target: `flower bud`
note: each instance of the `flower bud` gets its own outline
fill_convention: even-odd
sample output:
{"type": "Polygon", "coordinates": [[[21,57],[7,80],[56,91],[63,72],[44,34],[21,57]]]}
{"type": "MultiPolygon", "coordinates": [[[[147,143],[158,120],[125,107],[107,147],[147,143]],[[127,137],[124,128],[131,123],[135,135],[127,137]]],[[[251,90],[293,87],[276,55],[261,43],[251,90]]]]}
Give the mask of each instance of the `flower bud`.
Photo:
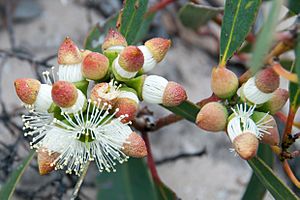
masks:
{"type": "Polygon", "coordinates": [[[37,152],[37,158],[39,170],[40,175],[45,175],[49,173],[55,169],[55,163],[54,165],[55,160],[59,157],[60,154],[55,152],[54,153],[50,153],[49,151],[44,148],[40,148],[37,152]]]}
{"type": "Polygon", "coordinates": [[[235,150],[240,156],[242,158],[246,160],[248,160],[252,158],[256,155],[259,143],[257,137],[252,133],[248,132],[244,132],[235,137],[235,138],[233,141],[233,145],[235,150]]]}
{"type": "Polygon", "coordinates": [[[237,76],[231,71],[227,69],[224,67],[214,67],[212,71],[211,82],[211,88],[214,94],[220,98],[227,99],[225,98],[229,98],[236,94],[237,89],[239,84],[237,76]]]}
{"type": "Polygon", "coordinates": [[[165,78],[156,75],[146,76],[144,83],[142,87],[142,97],[146,102],[151,103],[162,104],[165,106],[176,106],[180,104],[188,98],[184,89],[180,84],[173,82],[169,82],[165,78]]]}
{"type": "Polygon", "coordinates": [[[120,54],[114,61],[112,65],[113,72],[117,79],[123,81],[121,80],[126,80],[135,77],[138,71],[142,68],[144,61],[144,57],[142,52],[137,47],[133,46],[129,46],[124,48],[120,54]]]}
{"type": "Polygon", "coordinates": [[[32,79],[28,79],[24,78],[22,79],[16,79],[14,83],[16,92],[18,96],[22,102],[28,105],[33,105],[35,110],[39,111],[40,112],[48,112],[48,110],[53,102],[51,96],[51,86],[46,84],[41,84],[38,80],[32,79]]]}
{"type": "Polygon", "coordinates": [[[55,104],[62,108],[65,108],[73,106],[77,100],[78,94],[76,87],[71,83],[66,81],[58,81],[52,85],[52,98],[55,104]]]}
{"type": "Polygon", "coordinates": [[[92,53],[93,52],[87,49],[81,49],[80,51],[82,59],[83,61],[84,59],[88,54],[92,53]]]}
{"type": "Polygon", "coordinates": [[[147,149],[144,141],[141,136],[134,132],[132,132],[126,140],[126,141],[123,145],[123,149],[122,151],[127,155],[131,157],[140,158],[147,156],[147,149]]]}
{"type": "Polygon", "coordinates": [[[274,114],[280,110],[281,110],[283,106],[284,106],[287,101],[289,97],[289,93],[286,89],[278,88],[277,88],[270,99],[262,105],[259,109],[261,111],[265,112],[269,112],[270,114],[274,114]]]}
{"type": "Polygon", "coordinates": [[[99,53],[94,52],[90,52],[84,59],[82,65],[82,72],[84,77],[88,79],[94,80],[98,80],[103,79],[106,75],[108,71],[109,65],[109,60],[103,55],[99,53]]]}
{"type": "Polygon", "coordinates": [[[115,105],[116,106],[114,107],[119,109],[115,116],[117,117],[124,116],[126,117],[121,121],[124,123],[134,120],[138,111],[139,100],[134,90],[129,88],[121,88],[120,94],[119,94],[115,105]]]}
{"type": "Polygon", "coordinates": [[[14,84],[16,92],[21,101],[25,103],[26,104],[34,104],[38,95],[38,93],[40,89],[41,84],[38,80],[26,78],[21,78],[23,79],[19,79],[15,80],[14,84]]]}
{"type": "Polygon", "coordinates": [[[277,145],[279,145],[280,140],[279,135],[277,124],[274,118],[270,115],[263,112],[259,112],[255,111],[252,116],[252,119],[257,123],[259,123],[258,127],[259,129],[262,125],[266,128],[262,137],[261,138],[261,142],[272,146],[277,145]]]}
{"type": "Polygon", "coordinates": [[[207,131],[216,131],[214,132],[225,130],[227,121],[228,113],[226,109],[221,103],[215,102],[210,102],[203,106],[199,112],[196,119],[196,124],[201,128],[207,131]]]}
{"type": "Polygon", "coordinates": [[[97,84],[96,84],[91,91],[91,93],[90,97],[92,101],[93,102],[97,102],[95,103],[100,105],[97,105],[101,107],[105,104],[103,103],[107,103],[109,105],[114,106],[120,93],[119,89],[115,86],[113,82],[108,83],[104,82],[101,83],[97,84]]]}
{"type": "Polygon", "coordinates": [[[148,48],[152,55],[152,56],[156,61],[158,63],[164,58],[167,52],[171,45],[171,41],[167,39],[161,38],[153,38],[147,41],[146,41],[144,45],[148,48]]]}
{"type": "Polygon", "coordinates": [[[67,65],[77,64],[81,62],[82,61],[81,54],[78,48],[74,42],[68,37],[67,36],[61,45],[58,51],[58,64],[67,65]]]}
{"type": "Polygon", "coordinates": [[[119,53],[120,52],[127,46],[127,42],[125,38],[117,31],[113,29],[110,29],[102,45],[102,52],[107,51],[115,51],[119,53]]]}
{"type": "Polygon", "coordinates": [[[261,92],[266,93],[271,93],[275,91],[279,86],[280,78],[279,80],[279,75],[271,68],[267,68],[258,72],[255,77],[255,82],[256,86],[261,92]]]}

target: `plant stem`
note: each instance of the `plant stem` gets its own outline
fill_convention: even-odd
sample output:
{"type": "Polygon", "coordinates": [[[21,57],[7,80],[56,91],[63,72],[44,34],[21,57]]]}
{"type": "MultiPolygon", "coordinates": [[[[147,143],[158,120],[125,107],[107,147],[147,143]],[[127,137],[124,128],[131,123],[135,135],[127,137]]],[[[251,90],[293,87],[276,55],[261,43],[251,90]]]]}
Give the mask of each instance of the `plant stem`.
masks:
{"type": "Polygon", "coordinates": [[[175,0],[162,0],[160,1],[156,4],[149,8],[148,12],[145,14],[145,17],[149,16],[149,15],[158,11],[164,8],[169,4],[175,2],[175,0]]]}
{"type": "Polygon", "coordinates": [[[283,168],[285,172],[290,179],[294,184],[295,185],[299,188],[300,188],[300,183],[296,176],[294,174],[289,165],[287,160],[286,159],[283,163],[283,168]]]}
{"type": "Polygon", "coordinates": [[[72,195],[71,200],[75,200],[78,195],[80,189],[84,179],[87,173],[89,167],[90,161],[88,161],[85,166],[82,172],[82,173],[79,178],[76,184],[72,195]]]}

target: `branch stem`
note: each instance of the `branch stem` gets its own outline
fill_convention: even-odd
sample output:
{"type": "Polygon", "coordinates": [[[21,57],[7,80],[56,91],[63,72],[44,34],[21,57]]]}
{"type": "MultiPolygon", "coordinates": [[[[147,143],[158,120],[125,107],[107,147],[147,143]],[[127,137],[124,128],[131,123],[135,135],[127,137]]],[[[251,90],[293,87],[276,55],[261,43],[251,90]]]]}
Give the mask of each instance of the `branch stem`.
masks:
{"type": "Polygon", "coordinates": [[[75,200],[77,197],[79,192],[84,179],[87,173],[90,163],[90,161],[88,161],[85,166],[82,172],[82,173],[79,178],[76,184],[72,195],[71,200],[75,200]]]}

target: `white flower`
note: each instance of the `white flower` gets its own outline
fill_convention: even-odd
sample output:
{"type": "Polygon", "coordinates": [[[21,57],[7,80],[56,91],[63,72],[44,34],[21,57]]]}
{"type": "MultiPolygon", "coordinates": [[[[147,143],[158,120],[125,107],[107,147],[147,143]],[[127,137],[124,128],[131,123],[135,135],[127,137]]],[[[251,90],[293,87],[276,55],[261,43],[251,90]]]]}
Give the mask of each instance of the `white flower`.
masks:
{"type": "Polygon", "coordinates": [[[254,104],[259,105],[264,103],[271,99],[273,93],[265,93],[259,90],[256,85],[255,82],[255,77],[252,77],[244,84],[242,88],[242,92],[247,100],[254,104]]]}
{"type": "Polygon", "coordinates": [[[79,64],[72,64],[65,65],[61,64],[59,65],[58,74],[57,72],[59,80],[61,80],[71,82],[78,82],[84,80],[83,73],[82,75],[81,67],[82,63],[77,63],[79,64]]]}
{"type": "Polygon", "coordinates": [[[165,88],[166,88],[168,84],[168,80],[160,76],[155,75],[151,75],[147,77],[146,78],[143,86],[142,93],[143,100],[144,100],[149,103],[154,103],[158,104],[163,103],[163,99],[165,88]]]}
{"type": "Polygon", "coordinates": [[[26,127],[30,128],[38,124],[35,132],[30,134],[34,136],[32,144],[34,148],[44,148],[48,149],[49,153],[54,152],[61,154],[52,164],[57,169],[61,169],[65,168],[67,173],[75,172],[78,176],[88,161],[95,161],[100,172],[104,171],[115,171],[116,162],[122,163],[129,158],[122,152],[124,144],[129,143],[126,140],[132,132],[128,124],[121,123],[121,120],[125,117],[113,118],[118,111],[118,108],[112,115],[110,112],[111,106],[106,103],[99,109],[100,102],[92,102],[88,100],[87,110],[83,113],[82,111],[74,114],[72,116],[64,112],[61,113],[65,120],[61,121],[54,118],[52,122],[45,121],[45,125],[40,121],[36,120],[38,117],[38,113],[33,113],[34,117],[30,120],[26,120],[27,124],[26,127]]]}

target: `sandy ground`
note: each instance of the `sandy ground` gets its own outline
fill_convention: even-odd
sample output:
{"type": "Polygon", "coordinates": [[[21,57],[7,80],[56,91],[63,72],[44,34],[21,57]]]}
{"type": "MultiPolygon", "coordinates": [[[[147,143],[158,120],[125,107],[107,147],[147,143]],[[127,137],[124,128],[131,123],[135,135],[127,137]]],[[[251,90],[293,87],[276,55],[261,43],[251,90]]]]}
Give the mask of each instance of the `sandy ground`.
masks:
{"type": "MultiPolygon", "coordinates": [[[[209,133],[202,131],[192,124],[186,121],[182,121],[174,125],[166,127],[154,133],[150,134],[153,152],[155,159],[159,160],[182,153],[191,153],[207,149],[207,154],[201,157],[197,157],[179,160],[174,162],[163,164],[158,166],[158,172],[164,182],[177,193],[179,197],[185,200],[198,200],[202,199],[219,200],[229,200],[240,199],[251,173],[251,171],[245,162],[240,159],[229,152],[230,144],[228,139],[224,133],[209,133]]],[[[44,0],[40,2],[44,10],[41,16],[29,23],[19,24],[15,26],[15,34],[17,45],[24,46],[38,58],[55,53],[60,43],[65,36],[69,36],[79,44],[82,44],[85,36],[91,25],[100,19],[94,12],[93,12],[72,3],[63,6],[60,1],[56,0],[50,1],[44,0]]],[[[211,94],[209,83],[211,68],[215,63],[200,49],[192,47],[183,43],[178,39],[174,39],[172,47],[165,60],[153,72],[153,74],[160,74],[171,80],[181,83],[187,90],[190,100],[197,101],[203,98],[207,97],[211,94]]],[[[34,77],[31,68],[26,62],[21,62],[15,59],[10,59],[6,64],[4,72],[7,76],[0,85],[5,89],[3,95],[7,101],[7,107],[19,105],[19,103],[16,99],[13,87],[13,79],[21,77],[34,77]]],[[[0,49],[9,48],[9,40],[6,32],[0,31],[0,49]]],[[[160,116],[168,112],[157,106],[150,106],[150,108],[156,111],[156,116],[160,116]]]]}

